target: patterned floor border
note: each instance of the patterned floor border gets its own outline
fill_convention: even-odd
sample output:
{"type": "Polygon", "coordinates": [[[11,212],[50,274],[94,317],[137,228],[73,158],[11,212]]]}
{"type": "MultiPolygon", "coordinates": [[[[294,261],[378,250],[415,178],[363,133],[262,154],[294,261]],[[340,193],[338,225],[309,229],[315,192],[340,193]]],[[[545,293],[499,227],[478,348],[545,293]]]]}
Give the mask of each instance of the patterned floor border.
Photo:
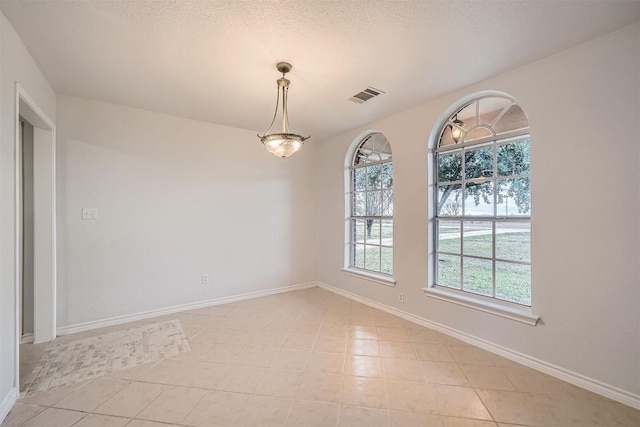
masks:
{"type": "Polygon", "coordinates": [[[39,361],[26,379],[22,394],[27,396],[66,385],[88,380],[142,364],[159,360],[163,358],[174,356],[183,351],[191,350],[179,319],[161,322],[104,334],[48,346],[39,361]]]}

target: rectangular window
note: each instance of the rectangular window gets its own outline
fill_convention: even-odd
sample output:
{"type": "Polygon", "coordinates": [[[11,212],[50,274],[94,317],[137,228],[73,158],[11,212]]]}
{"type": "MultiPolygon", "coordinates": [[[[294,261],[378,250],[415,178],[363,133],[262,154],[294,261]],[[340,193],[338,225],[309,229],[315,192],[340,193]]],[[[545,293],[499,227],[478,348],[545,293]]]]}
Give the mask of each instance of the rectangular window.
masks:
{"type": "Polygon", "coordinates": [[[450,145],[436,151],[435,157],[436,173],[435,264],[435,285],[525,306],[531,306],[530,253],[531,234],[530,217],[529,135],[523,135],[509,139],[489,141],[485,137],[480,144],[450,145]]]}

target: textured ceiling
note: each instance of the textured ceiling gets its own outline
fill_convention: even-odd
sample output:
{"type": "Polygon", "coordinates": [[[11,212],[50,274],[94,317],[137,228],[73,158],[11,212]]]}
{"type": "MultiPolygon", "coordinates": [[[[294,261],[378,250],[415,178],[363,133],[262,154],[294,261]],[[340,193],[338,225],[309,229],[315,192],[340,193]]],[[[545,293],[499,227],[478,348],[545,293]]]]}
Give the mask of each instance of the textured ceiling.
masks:
{"type": "Polygon", "coordinates": [[[432,98],[581,43],[634,22],[640,19],[640,1],[546,1],[542,0],[518,1],[426,1],[325,1],[315,0],[281,1],[269,0],[235,1],[37,1],[1,0],[0,6],[57,92],[263,132],[270,122],[275,104],[277,71],[274,64],[284,59],[292,63],[289,115],[292,131],[308,134],[316,141],[427,101],[432,98]],[[369,85],[387,92],[360,106],[347,99],[369,85]]]}

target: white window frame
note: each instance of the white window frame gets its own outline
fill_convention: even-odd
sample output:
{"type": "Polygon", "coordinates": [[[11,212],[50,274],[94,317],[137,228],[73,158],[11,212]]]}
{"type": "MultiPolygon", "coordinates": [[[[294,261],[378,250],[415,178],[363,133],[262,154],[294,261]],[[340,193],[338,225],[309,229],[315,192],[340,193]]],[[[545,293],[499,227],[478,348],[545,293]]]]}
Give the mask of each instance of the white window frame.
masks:
{"type": "MultiPolygon", "coordinates": [[[[365,241],[365,258],[366,256],[366,246],[377,246],[379,250],[379,270],[373,270],[361,267],[355,266],[355,247],[361,243],[356,243],[356,231],[353,225],[355,220],[368,220],[379,221],[382,228],[382,221],[389,221],[393,224],[393,215],[383,215],[383,211],[378,215],[355,215],[355,193],[365,193],[383,191],[383,188],[371,190],[356,191],[355,170],[376,165],[393,164],[392,153],[388,158],[356,165],[356,157],[361,147],[374,135],[383,135],[379,132],[366,132],[355,140],[347,155],[345,166],[345,205],[346,209],[345,234],[345,261],[342,270],[345,274],[388,286],[395,286],[396,281],[393,276],[393,262],[391,273],[382,272],[382,248],[393,250],[393,234],[391,244],[383,244],[381,239],[377,244],[365,241]]],[[[393,192],[393,182],[390,188],[393,192]]]]}
{"type": "MultiPolygon", "coordinates": [[[[492,216],[472,216],[463,214],[444,216],[437,216],[438,196],[438,169],[437,158],[439,153],[452,153],[459,152],[461,157],[461,179],[455,181],[463,190],[465,183],[477,181],[479,179],[467,179],[465,175],[464,149],[488,146],[493,148],[493,173],[491,177],[481,178],[482,182],[490,182],[494,184],[501,179],[530,178],[530,174],[509,176],[497,176],[497,146],[505,143],[526,140],[531,140],[528,127],[498,134],[492,127],[486,127],[493,135],[464,143],[464,138],[458,143],[442,147],[438,146],[443,132],[456,126],[455,119],[458,112],[470,105],[476,104],[476,125],[480,125],[478,101],[487,98],[502,98],[511,101],[511,105],[520,105],[517,101],[506,94],[494,92],[484,92],[485,93],[471,95],[459,101],[443,115],[431,135],[429,157],[432,172],[429,176],[429,210],[431,238],[429,244],[429,264],[431,265],[428,286],[424,289],[426,296],[497,315],[531,325],[536,325],[539,317],[533,313],[533,305],[528,306],[507,301],[496,298],[496,262],[506,262],[517,264],[531,265],[531,263],[496,258],[496,223],[518,222],[531,224],[531,216],[519,216],[497,215],[497,195],[494,190],[492,203],[494,211],[492,216]],[[492,235],[492,257],[477,257],[492,261],[492,296],[486,296],[462,290],[464,268],[462,263],[464,251],[463,242],[465,221],[481,221],[491,223],[492,235]],[[437,284],[439,247],[438,223],[442,221],[458,222],[461,234],[460,253],[455,255],[460,256],[460,289],[437,284]]],[[[493,121],[493,125],[500,119],[501,115],[493,121]]],[[[461,202],[464,210],[464,194],[461,202]]],[[[464,255],[468,258],[477,258],[473,256],[464,255]]],[[[446,251],[441,254],[447,255],[446,251]]]]}

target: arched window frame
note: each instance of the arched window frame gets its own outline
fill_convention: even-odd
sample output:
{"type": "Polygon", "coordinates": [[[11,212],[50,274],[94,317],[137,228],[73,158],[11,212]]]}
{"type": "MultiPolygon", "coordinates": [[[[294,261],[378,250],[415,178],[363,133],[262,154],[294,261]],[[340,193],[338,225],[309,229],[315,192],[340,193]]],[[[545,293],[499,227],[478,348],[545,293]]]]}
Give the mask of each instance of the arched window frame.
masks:
{"type": "MultiPolygon", "coordinates": [[[[430,168],[428,207],[430,228],[429,255],[429,275],[428,286],[424,290],[428,296],[484,311],[532,325],[536,324],[539,318],[533,312],[533,305],[520,304],[502,299],[496,297],[496,264],[505,261],[496,257],[496,223],[524,222],[530,227],[531,218],[529,205],[528,215],[511,216],[498,214],[497,197],[495,190],[492,195],[493,215],[478,217],[465,214],[464,210],[459,214],[439,215],[439,177],[438,156],[442,153],[460,152],[461,173],[459,181],[445,181],[445,183],[454,182],[460,185],[461,191],[467,185],[480,185],[485,182],[495,186],[498,180],[526,178],[530,186],[530,170],[525,175],[513,177],[498,175],[497,158],[499,145],[526,140],[530,142],[530,131],[528,117],[516,99],[504,93],[491,91],[487,91],[470,95],[458,101],[445,111],[438,121],[431,134],[428,164],[430,168]],[[492,262],[492,295],[483,295],[464,289],[463,258],[473,258],[464,252],[464,226],[467,221],[484,221],[491,224],[491,256],[484,257],[492,262]],[[458,254],[460,262],[460,276],[459,287],[438,283],[438,271],[439,257],[446,254],[439,250],[440,239],[438,232],[439,223],[444,220],[460,223],[460,248],[458,254]],[[490,176],[481,175],[474,178],[467,178],[464,168],[466,160],[465,150],[477,149],[483,146],[492,147],[493,165],[490,176]],[[519,107],[526,123],[524,126],[496,131],[496,126],[504,115],[513,106],[519,107]],[[501,100],[505,106],[489,123],[482,123],[479,104],[482,100],[489,101],[490,98],[501,100]],[[467,116],[467,126],[460,126],[457,115],[467,108],[476,108],[471,125],[467,116]],[[486,136],[465,141],[465,137],[475,132],[487,132],[486,136]],[[441,142],[446,139],[447,146],[440,146],[441,142]],[[454,131],[459,134],[454,138],[454,131]]],[[[530,257],[526,262],[514,262],[531,267],[530,257]]],[[[465,196],[461,194],[463,206],[465,196]]]]}
{"type": "Polygon", "coordinates": [[[382,133],[375,131],[367,131],[358,136],[352,143],[345,158],[345,251],[343,272],[347,274],[394,287],[393,270],[393,168],[391,144],[382,133]],[[365,186],[359,185],[356,175],[359,170],[365,172],[369,168],[379,168],[383,171],[377,188],[370,188],[367,175],[367,182],[365,186]],[[359,253],[368,254],[374,253],[378,250],[379,263],[373,267],[355,256],[359,253]],[[372,209],[368,202],[370,195],[380,197],[378,209],[372,209]],[[367,149],[366,145],[371,145],[373,150],[367,149]],[[366,233],[372,229],[370,236],[366,233]]]}

